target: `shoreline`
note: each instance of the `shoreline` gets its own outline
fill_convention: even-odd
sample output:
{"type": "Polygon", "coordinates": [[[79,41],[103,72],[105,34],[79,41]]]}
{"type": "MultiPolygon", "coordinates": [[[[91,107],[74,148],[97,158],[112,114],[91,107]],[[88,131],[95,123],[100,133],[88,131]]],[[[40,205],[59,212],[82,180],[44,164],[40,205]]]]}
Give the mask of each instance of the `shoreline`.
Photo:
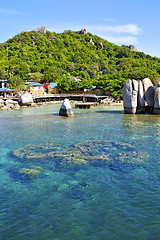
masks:
{"type": "MultiPolygon", "coordinates": [[[[32,107],[42,106],[48,104],[62,104],[64,100],[64,99],[59,100],[43,101],[38,101],[36,102],[34,101],[31,103],[28,102],[21,104],[18,103],[20,102],[12,99],[4,99],[6,100],[0,99],[0,111],[9,110],[17,110],[21,108],[25,108],[32,107]]],[[[99,101],[92,101],[92,103],[94,102],[97,103],[97,107],[98,105],[111,106],[123,106],[123,101],[118,100],[114,100],[114,98],[108,96],[104,96],[103,97],[104,98],[99,101]]],[[[91,101],[87,101],[77,100],[70,99],[70,102],[73,106],[73,104],[84,103],[90,103],[91,101]]],[[[102,96],[97,96],[97,100],[100,97],[102,97],[102,96]]],[[[42,97],[40,96],[39,96],[37,97],[42,97]]],[[[67,99],[67,96],[66,97],[67,99]]]]}

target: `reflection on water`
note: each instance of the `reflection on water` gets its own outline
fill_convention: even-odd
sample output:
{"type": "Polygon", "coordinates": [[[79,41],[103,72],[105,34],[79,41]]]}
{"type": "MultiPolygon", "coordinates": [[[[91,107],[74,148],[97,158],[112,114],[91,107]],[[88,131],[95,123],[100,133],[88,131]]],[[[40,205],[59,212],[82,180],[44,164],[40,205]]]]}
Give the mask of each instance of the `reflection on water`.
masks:
{"type": "Polygon", "coordinates": [[[0,220],[0,234],[2,240],[11,239],[15,240],[20,239],[26,240],[31,239],[66,239],[80,239],[129,240],[160,239],[160,216],[159,212],[160,196],[159,174],[160,170],[160,137],[159,133],[160,117],[152,115],[124,115],[122,107],[99,106],[93,109],[75,109],[73,105],[74,117],[69,119],[58,116],[60,105],[52,105],[40,107],[0,113],[0,130],[1,134],[0,147],[1,152],[0,167],[1,180],[0,187],[0,201],[1,205],[0,220]]]}

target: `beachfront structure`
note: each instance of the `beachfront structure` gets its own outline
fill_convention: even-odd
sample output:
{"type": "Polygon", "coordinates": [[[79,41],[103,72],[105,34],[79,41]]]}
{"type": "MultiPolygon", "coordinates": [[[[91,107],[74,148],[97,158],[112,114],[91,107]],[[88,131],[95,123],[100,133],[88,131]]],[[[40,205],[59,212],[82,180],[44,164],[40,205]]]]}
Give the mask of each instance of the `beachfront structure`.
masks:
{"type": "Polygon", "coordinates": [[[0,79],[0,88],[7,88],[9,83],[8,84],[8,80],[4,79],[0,79]]]}
{"type": "Polygon", "coordinates": [[[13,95],[14,90],[7,88],[0,88],[0,97],[5,98],[9,97],[7,96],[12,97],[13,95]]]}
{"type": "Polygon", "coordinates": [[[44,90],[43,86],[44,85],[36,82],[35,82],[33,83],[32,83],[28,86],[30,86],[30,93],[34,95],[43,95],[45,90],[44,90]]]}
{"type": "Polygon", "coordinates": [[[48,93],[57,94],[59,93],[58,87],[58,83],[53,83],[55,82],[51,83],[47,86],[48,90],[48,93]]]}

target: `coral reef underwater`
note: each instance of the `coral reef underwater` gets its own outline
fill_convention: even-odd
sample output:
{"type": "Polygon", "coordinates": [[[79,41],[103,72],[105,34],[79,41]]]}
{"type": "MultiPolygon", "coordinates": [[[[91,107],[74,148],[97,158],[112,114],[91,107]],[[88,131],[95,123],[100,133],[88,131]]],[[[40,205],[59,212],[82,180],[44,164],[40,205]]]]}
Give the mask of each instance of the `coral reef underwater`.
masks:
{"type": "MultiPolygon", "coordinates": [[[[30,161],[41,163],[39,162],[45,163],[45,161],[53,161],[57,166],[62,168],[63,166],[71,168],[72,166],[77,168],[85,166],[102,167],[108,167],[113,170],[130,170],[136,168],[134,167],[143,166],[148,159],[148,155],[146,152],[136,151],[135,147],[129,144],[121,142],[108,141],[104,140],[93,140],[91,141],[86,141],[75,144],[69,147],[62,150],[60,146],[56,144],[56,145],[52,144],[34,145],[27,145],[23,147],[19,147],[12,152],[13,156],[21,160],[21,161],[32,162],[30,161]]],[[[26,174],[30,174],[32,172],[28,169],[29,170],[22,171],[26,174]]]]}

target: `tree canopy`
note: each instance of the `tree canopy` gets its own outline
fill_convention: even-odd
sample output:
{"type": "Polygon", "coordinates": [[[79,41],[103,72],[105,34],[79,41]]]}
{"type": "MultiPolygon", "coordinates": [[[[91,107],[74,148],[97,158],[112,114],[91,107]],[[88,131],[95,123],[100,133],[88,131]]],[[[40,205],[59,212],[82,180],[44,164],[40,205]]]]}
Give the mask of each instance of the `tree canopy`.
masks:
{"type": "Polygon", "coordinates": [[[0,79],[7,78],[12,88],[22,89],[23,85],[23,79],[33,79],[41,83],[58,82],[59,86],[62,90],[74,90],[78,88],[88,88],[94,86],[96,86],[112,93],[116,97],[122,96],[122,90],[124,81],[131,79],[141,80],[148,76],[154,83],[160,75],[160,59],[156,57],[152,57],[143,53],[144,52],[133,51],[127,46],[120,47],[90,33],[84,34],[68,30],[61,33],[51,32],[47,31],[46,34],[41,34],[35,31],[23,32],[10,39],[0,47],[0,79]],[[80,82],[74,80],[77,76],[82,81],[80,82]]]}

